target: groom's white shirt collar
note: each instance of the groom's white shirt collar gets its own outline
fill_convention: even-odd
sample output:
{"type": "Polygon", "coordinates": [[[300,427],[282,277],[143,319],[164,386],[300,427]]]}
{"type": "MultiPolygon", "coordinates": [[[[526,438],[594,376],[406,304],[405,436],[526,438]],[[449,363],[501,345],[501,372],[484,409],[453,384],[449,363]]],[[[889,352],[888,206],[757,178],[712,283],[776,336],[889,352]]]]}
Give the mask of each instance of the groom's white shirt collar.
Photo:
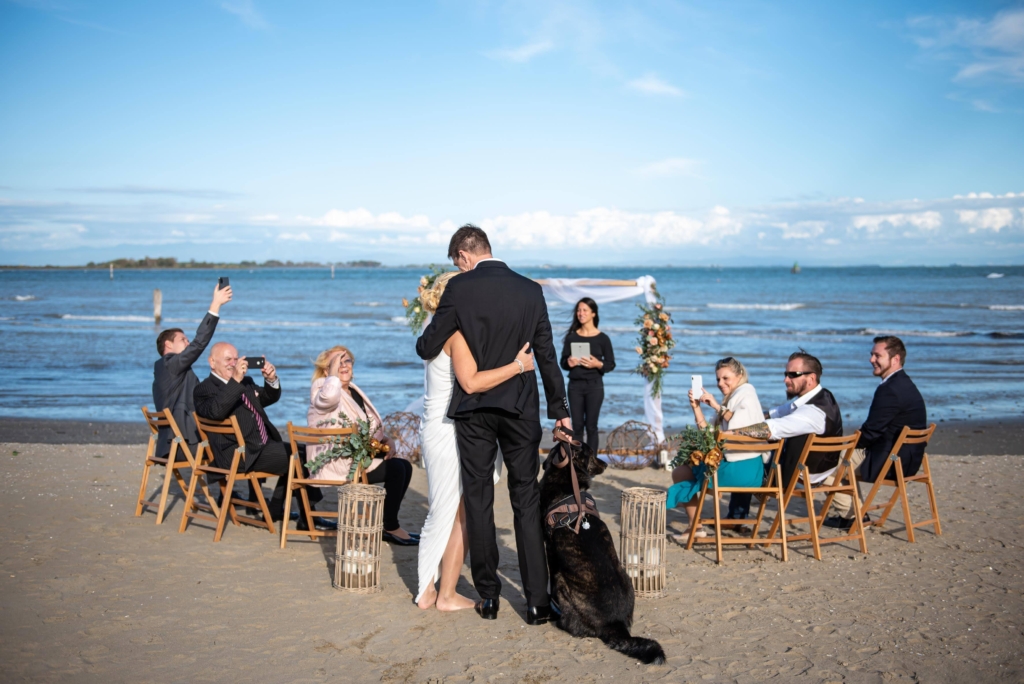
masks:
{"type": "Polygon", "coordinates": [[[482,259],[475,264],[473,268],[475,269],[479,264],[484,262],[493,261],[504,263],[503,260],[492,257],[482,259]]]}

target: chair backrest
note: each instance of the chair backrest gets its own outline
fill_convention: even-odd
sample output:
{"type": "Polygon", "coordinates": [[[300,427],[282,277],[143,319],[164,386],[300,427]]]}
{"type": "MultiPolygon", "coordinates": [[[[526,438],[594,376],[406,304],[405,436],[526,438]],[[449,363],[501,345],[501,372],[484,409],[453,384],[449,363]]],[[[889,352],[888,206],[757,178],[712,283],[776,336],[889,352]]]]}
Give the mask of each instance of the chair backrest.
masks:
{"type": "Polygon", "coordinates": [[[904,426],[898,438],[894,444],[891,450],[890,458],[898,458],[898,454],[902,446],[910,444],[928,444],[937,424],[933,423],[928,428],[922,429],[913,429],[908,426],[904,426]]]}
{"type": "Polygon", "coordinates": [[[733,435],[725,437],[721,448],[723,452],[743,452],[747,453],[754,452],[762,453],[766,452],[770,452],[772,456],[769,462],[773,464],[779,463],[785,441],[783,440],[772,441],[739,435],[733,435]]]}
{"type": "Polygon", "coordinates": [[[290,420],[287,426],[292,455],[297,453],[299,444],[314,445],[323,444],[329,441],[335,441],[335,438],[348,436],[354,434],[356,430],[354,427],[330,428],[315,428],[295,426],[290,420]]]}
{"type": "MultiPolygon", "coordinates": [[[[201,440],[210,454],[212,461],[212,451],[209,446],[209,434],[220,434],[232,437],[236,443],[236,451],[241,451],[244,459],[245,453],[245,441],[235,416],[231,415],[228,419],[221,421],[208,420],[201,417],[197,413],[193,412],[194,417],[201,440]]],[[[200,461],[200,454],[203,447],[202,444],[195,458],[200,461]]]]}
{"type": "Polygon", "coordinates": [[[181,437],[180,432],[173,418],[169,408],[159,411],[150,411],[147,406],[143,406],[141,409],[148,426],[151,431],[153,438],[157,435],[160,428],[170,427],[174,433],[176,437],[181,437]]]}
{"type": "Polygon", "coordinates": [[[860,438],[860,430],[849,435],[830,437],[821,437],[817,435],[810,435],[805,444],[795,470],[790,480],[785,487],[785,498],[787,502],[795,488],[801,470],[801,466],[805,465],[811,453],[820,453],[825,452],[829,453],[840,452],[840,463],[851,458],[856,445],[860,438]]]}

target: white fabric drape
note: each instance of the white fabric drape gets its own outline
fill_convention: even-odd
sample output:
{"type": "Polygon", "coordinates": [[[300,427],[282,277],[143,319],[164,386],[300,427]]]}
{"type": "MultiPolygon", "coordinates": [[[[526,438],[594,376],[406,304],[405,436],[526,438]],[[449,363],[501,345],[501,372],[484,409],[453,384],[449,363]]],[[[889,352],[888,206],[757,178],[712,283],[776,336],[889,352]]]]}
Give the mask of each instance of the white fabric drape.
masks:
{"type": "MultiPolygon", "coordinates": [[[[654,289],[655,279],[650,275],[637,277],[635,286],[615,286],[595,285],[593,279],[575,279],[559,278],[547,279],[543,287],[546,296],[572,304],[584,297],[589,297],[599,304],[617,301],[643,295],[647,304],[652,306],[657,300],[654,289]]],[[[645,381],[644,400],[645,422],[651,425],[660,442],[665,442],[661,397],[652,397],[652,384],[645,381]]]]}

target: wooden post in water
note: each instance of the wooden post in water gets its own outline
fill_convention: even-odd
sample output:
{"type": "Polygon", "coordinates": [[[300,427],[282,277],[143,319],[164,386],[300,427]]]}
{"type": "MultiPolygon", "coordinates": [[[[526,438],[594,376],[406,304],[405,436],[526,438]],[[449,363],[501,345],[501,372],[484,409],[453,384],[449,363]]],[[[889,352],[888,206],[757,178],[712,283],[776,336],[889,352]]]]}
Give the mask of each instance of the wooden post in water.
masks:
{"type": "Polygon", "coordinates": [[[331,279],[334,279],[335,277],[335,265],[333,262],[331,265],[331,279]]]}
{"type": "Polygon", "coordinates": [[[113,275],[113,270],[114,268],[112,262],[109,266],[109,276],[110,280],[113,280],[114,276],[113,275]]]}
{"type": "Polygon", "coordinates": [[[160,325],[162,318],[162,291],[158,288],[154,290],[153,298],[154,316],[155,325],[160,325]]]}

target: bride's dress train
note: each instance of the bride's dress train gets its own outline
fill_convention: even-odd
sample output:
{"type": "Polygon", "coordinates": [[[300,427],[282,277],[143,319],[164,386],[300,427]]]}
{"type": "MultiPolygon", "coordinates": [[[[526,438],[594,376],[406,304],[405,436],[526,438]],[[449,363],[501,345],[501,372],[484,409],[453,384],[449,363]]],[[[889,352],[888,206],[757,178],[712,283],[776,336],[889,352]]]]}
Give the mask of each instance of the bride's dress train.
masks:
{"type": "MultiPolygon", "coordinates": [[[[454,421],[445,416],[453,394],[455,379],[451,359],[443,352],[432,360],[425,362],[425,390],[420,432],[421,438],[421,455],[428,479],[428,512],[420,534],[418,561],[418,591],[415,599],[418,603],[423,595],[438,580],[441,560],[447,545],[458,510],[462,492],[459,458],[454,421]]],[[[500,478],[502,458],[499,450],[496,460],[494,482],[500,478]]]]}

